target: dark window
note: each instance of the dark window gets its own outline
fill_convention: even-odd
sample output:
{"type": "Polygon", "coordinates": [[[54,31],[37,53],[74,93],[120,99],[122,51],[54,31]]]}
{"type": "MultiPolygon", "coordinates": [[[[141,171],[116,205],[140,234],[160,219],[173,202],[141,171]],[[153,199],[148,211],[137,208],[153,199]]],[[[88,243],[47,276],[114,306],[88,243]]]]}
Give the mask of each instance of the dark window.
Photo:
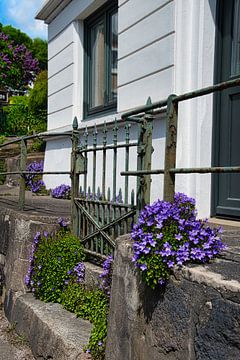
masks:
{"type": "Polygon", "coordinates": [[[111,0],[110,4],[99,10],[92,16],[85,21],[85,48],[86,52],[85,65],[85,88],[84,111],[86,117],[104,111],[110,111],[116,109],[117,101],[117,74],[118,40],[118,25],[117,2],[111,0]]]}

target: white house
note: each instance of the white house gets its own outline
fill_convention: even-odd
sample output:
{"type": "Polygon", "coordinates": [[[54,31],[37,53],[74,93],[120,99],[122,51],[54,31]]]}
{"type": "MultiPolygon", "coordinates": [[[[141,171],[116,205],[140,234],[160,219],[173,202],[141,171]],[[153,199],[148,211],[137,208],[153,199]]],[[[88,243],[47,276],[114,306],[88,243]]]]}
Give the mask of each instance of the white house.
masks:
{"type": "MultiPolygon", "coordinates": [[[[240,76],[240,0],[106,0],[47,0],[36,17],[48,23],[49,61],[49,86],[48,131],[67,131],[71,129],[73,118],[77,116],[80,128],[121,118],[123,112],[145,104],[149,95],[153,102],[166,98],[171,93],[180,94],[240,76]]],[[[181,103],[179,111],[177,154],[177,167],[195,167],[217,165],[240,165],[240,154],[238,147],[240,128],[238,117],[240,106],[240,88],[236,87],[213,96],[212,94],[181,103]]],[[[200,217],[215,215],[226,217],[240,217],[240,174],[224,174],[216,179],[209,174],[177,175],[177,189],[196,198],[200,217]]],[[[45,158],[45,171],[69,170],[70,165],[71,144],[69,139],[63,138],[58,140],[48,139],[45,158]]],[[[162,168],[164,161],[165,125],[164,112],[154,121],[153,158],[153,168],[162,168]]],[[[162,196],[162,176],[153,176],[152,187],[152,199],[162,196]]],[[[48,187],[53,187],[60,183],[70,182],[68,176],[45,176],[45,181],[48,187]]],[[[136,162],[132,158],[131,169],[136,169],[136,162]]],[[[111,182],[111,169],[109,171],[109,182],[111,182]]],[[[122,181],[119,175],[118,181],[120,185],[122,181]]]]}

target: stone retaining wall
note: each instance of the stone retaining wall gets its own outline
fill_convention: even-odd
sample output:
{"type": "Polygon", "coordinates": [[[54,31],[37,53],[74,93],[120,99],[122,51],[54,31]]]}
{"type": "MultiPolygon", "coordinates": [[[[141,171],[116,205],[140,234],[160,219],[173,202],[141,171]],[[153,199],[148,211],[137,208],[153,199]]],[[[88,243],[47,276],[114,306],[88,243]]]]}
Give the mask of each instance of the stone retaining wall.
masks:
{"type": "Polygon", "coordinates": [[[24,278],[28,268],[31,249],[33,238],[37,231],[46,231],[53,232],[57,226],[57,218],[44,216],[39,216],[29,215],[27,212],[23,213],[4,208],[0,208],[0,286],[2,294],[2,299],[5,303],[5,311],[9,318],[11,318],[11,309],[16,297],[26,292],[26,288],[24,282],[24,278]]]}
{"type": "Polygon", "coordinates": [[[132,243],[129,236],[120,237],[117,242],[110,307],[109,323],[106,360],[197,360],[233,360],[240,359],[240,268],[239,235],[233,234],[229,239],[229,251],[220,259],[208,265],[188,267],[181,272],[176,272],[167,285],[165,289],[152,290],[143,284],[131,261],[132,255],[132,243]]]}

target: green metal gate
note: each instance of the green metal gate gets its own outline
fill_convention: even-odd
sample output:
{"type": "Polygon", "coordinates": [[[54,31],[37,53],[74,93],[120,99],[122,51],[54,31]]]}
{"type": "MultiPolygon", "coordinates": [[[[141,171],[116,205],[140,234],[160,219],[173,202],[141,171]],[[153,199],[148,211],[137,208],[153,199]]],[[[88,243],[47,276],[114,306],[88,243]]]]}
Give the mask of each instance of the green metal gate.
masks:
{"type": "MultiPolygon", "coordinates": [[[[150,114],[143,114],[135,118],[131,118],[130,122],[117,122],[116,120],[112,123],[86,128],[84,131],[78,130],[77,118],[74,119],[72,140],[73,140],[71,173],[72,179],[72,224],[74,233],[80,238],[84,245],[86,252],[92,255],[96,255],[103,257],[113,253],[115,245],[115,239],[120,235],[130,232],[135,218],[144,205],[150,201],[150,175],[139,176],[136,182],[136,189],[129,189],[129,177],[125,176],[123,189],[117,189],[117,177],[121,175],[118,171],[118,163],[124,164],[123,170],[129,171],[129,163],[130,149],[135,147],[135,152],[137,167],[137,171],[146,170],[151,170],[152,138],[152,122],[153,116],[150,114]],[[133,141],[130,137],[131,122],[138,127],[138,137],[137,141],[133,141]],[[112,176],[111,187],[107,186],[107,166],[110,160],[112,163],[112,176]],[[119,125],[121,128],[121,135],[124,130],[124,139],[119,140],[119,125]],[[98,173],[96,170],[98,166],[98,173]]],[[[150,104],[150,98],[147,103],[150,104]]]]}

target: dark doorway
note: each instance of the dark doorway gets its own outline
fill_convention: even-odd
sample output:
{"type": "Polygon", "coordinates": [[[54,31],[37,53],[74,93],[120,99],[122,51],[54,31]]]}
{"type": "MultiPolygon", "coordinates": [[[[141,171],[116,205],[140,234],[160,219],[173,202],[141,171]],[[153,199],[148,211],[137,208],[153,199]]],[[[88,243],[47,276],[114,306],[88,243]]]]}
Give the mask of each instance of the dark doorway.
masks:
{"type": "MultiPolygon", "coordinates": [[[[223,166],[240,166],[240,86],[224,90],[224,91],[216,95],[216,101],[215,122],[213,132],[215,138],[214,153],[214,165],[223,166]]],[[[216,81],[221,82],[231,80],[240,76],[240,0],[232,0],[224,1],[218,0],[219,11],[218,18],[218,41],[216,53],[216,60],[217,72],[216,81]]],[[[240,218],[240,173],[226,174],[214,175],[213,180],[214,192],[214,211],[215,215],[225,217],[236,217],[240,218]]]]}

